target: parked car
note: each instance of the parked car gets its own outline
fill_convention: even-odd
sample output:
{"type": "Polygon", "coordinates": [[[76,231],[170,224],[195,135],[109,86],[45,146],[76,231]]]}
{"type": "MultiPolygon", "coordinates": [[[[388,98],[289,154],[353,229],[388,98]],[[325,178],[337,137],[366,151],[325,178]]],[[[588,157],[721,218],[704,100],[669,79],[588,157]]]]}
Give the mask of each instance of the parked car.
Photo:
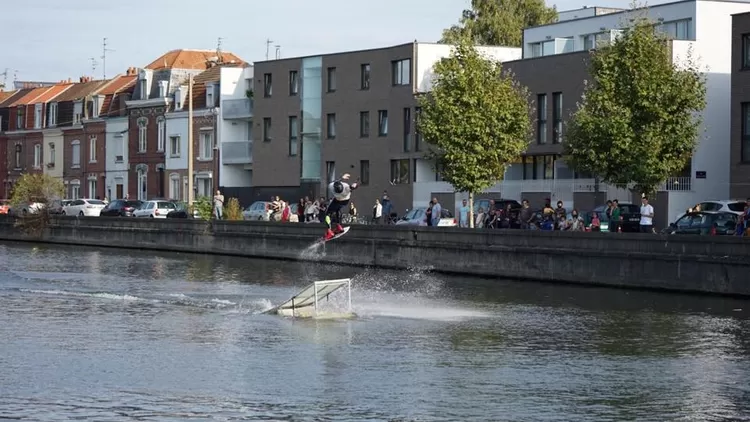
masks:
{"type": "Polygon", "coordinates": [[[151,201],[142,202],[141,207],[133,211],[133,217],[159,218],[167,218],[167,214],[177,208],[176,204],[172,202],[151,200],[151,201]]]}
{"type": "Polygon", "coordinates": [[[191,217],[190,216],[187,203],[183,202],[175,202],[176,208],[168,213],[166,217],[169,218],[184,218],[182,219],[191,218],[200,218],[198,210],[194,209],[191,217]]]}
{"type": "Polygon", "coordinates": [[[104,207],[101,212],[100,216],[115,217],[119,216],[126,217],[133,217],[133,212],[141,207],[143,201],[137,200],[132,200],[118,199],[112,201],[104,207]]]}
{"type": "Polygon", "coordinates": [[[45,207],[45,201],[39,198],[32,198],[31,201],[24,202],[15,207],[10,207],[7,214],[14,215],[21,215],[34,214],[38,212],[45,207]]]}
{"type": "Polygon", "coordinates": [[[266,201],[256,201],[248,207],[242,212],[243,220],[268,221],[269,219],[270,202],[266,201]]]}
{"type": "MultiPolygon", "coordinates": [[[[621,228],[622,232],[631,232],[636,233],[640,231],[640,206],[630,203],[620,203],[619,206],[621,213],[621,228]]],[[[601,205],[585,215],[584,219],[585,219],[586,226],[590,226],[592,217],[594,213],[598,214],[601,225],[600,231],[605,232],[609,231],[609,219],[606,212],[607,208],[607,205],[601,205]]]]}
{"type": "Polygon", "coordinates": [[[66,200],[53,200],[50,204],[49,210],[49,214],[56,215],[62,215],[64,207],[68,205],[72,201],[66,200]]]}
{"type": "MultiPolygon", "coordinates": [[[[417,207],[407,211],[404,216],[397,220],[396,225],[411,225],[428,226],[425,219],[427,207],[417,207]]],[[[441,217],[438,223],[438,226],[458,226],[457,221],[449,210],[442,208],[441,217]]]]}
{"type": "Polygon", "coordinates": [[[67,205],[62,208],[62,215],[77,216],[99,216],[105,205],[103,201],[95,199],[76,199],[78,200],[73,200],[67,205]]]}
{"type": "Polygon", "coordinates": [[[670,224],[668,228],[664,229],[661,233],[668,234],[714,235],[734,235],[739,221],[739,216],[732,212],[712,212],[700,211],[688,213],[684,215],[674,223],[670,224]]]}
{"type": "MultiPolygon", "coordinates": [[[[741,200],[717,200],[715,201],[706,201],[696,204],[692,209],[696,212],[695,207],[700,207],[698,211],[715,212],[730,212],[738,215],[742,215],[747,201],[741,200]]],[[[678,215],[677,220],[686,214],[684,212],[678,215]]]]}

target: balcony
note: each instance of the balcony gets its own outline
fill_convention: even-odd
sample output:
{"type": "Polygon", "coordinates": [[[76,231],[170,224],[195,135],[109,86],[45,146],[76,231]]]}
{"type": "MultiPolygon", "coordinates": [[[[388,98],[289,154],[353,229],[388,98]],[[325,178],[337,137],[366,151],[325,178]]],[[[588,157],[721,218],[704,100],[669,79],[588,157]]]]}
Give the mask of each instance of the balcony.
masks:
{"type": "Polygon", "coordinates": [[[252,141],[248,140],[241,141],[221,142],[221,148],[222,160],[223,164],[252,164],[252,141]]]}
{"type": "Polygon", "coordinates": [[[249,98],[242,99],[222,100],[222,108],[223,118],[229,120],[234,120],[251,119],[253,116],[253,101],[249,98]]]}

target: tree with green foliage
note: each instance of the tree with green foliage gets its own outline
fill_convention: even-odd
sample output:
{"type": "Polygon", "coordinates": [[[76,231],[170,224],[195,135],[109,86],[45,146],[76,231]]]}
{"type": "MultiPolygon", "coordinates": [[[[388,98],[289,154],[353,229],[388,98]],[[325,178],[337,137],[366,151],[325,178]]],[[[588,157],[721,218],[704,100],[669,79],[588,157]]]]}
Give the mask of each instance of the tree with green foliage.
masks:
{"type": "Polygon", "coordinates": [[[590,64],[591,83],[587,83],[583,99],[568,125],[565,146],[566,161],[578,172],[590,174],[603,182],[623,187],[628,186],[640,193],[653,193],[661,183],[683,169],[692,156],[698,138],[701,121],[699,113],[704,109],[706,101],[705,78],[689,54],[677,62],[673,62],[670,42],[645,18],[637,18],[624,31],[619,39],[610,46],[603,46],[592,53],[590,64]]]}
{"type": "Polygon", "coordinates": [[[522,45],[523,28],[551,23],[557,20],[557,11],[555,7],[546,7],[544,0],[472,0],[470,9],[464,10],[458,24],[444,30],[440,43],[455,44],[462,39],[469,39],[474,45],[488,45],[518,47],[522,45]]]}
{"type": "Polygon", "coordinates": [[[23,174],[13,187],[10,203],[15,215],[23,218],[16,220],[16,226],[21,228],[29,234],[41,235],[49,223],[49,211],[54,201],[62,198],[65,190],[62,180],[45,174],[23,174]]]}
{"type": "MultiPolygon", "coordinates": [[[[421,109],[417,127],[430,147],[426,157],[434,161],[436,171],[459,192],[469,192],[470,212],[473,216],[473,195],[485,190],[503,179],[507,166],[516,160],[528,146],[531,133],[530,109],[527,90],[515,81],[512,75],[503,71],[501,63],[483,57],[468,40],[464,40],[454,48],[450,56],[436,63],[432,81],[433,87],[431,92],[418,98],[421,109]]],[[[470,224],[473,228],[473,219],[470,215],[470,224]]]]}

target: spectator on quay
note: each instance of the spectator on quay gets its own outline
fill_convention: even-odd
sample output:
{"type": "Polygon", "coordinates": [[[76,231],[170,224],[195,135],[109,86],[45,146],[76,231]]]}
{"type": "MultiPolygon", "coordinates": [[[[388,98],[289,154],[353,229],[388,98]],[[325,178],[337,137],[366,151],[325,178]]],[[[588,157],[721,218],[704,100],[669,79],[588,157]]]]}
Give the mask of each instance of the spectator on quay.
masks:
{"type": "Polygon", "coordinates": [[[607,206],[605,210],[607,220],[610,221],[611,221],[611,217],[613,208],[613,201],[609,200],[608,200],[606,204],[607,206]]]}
{"type": "Polygon", "coordinates": [[[283,203],[278,196],[274,196],[276,197],[272,197],[272,201],[270,206],[271,208],[270,221],[281,221],[284,208],[283,207],[283,203]]]}
{"type": "Polygon", "coordinates": [[[355,217],[358,215],[356,206],[355,206],[354,202],[350,202],[349,207],[348,214],[350,215],[351,219],[351,221],[354,221],[355,217]]]}
{"type": "Polygon", "coordinates": [[[485,221],[485,227],[493,229],[498,228],[500,219],[500,210],[490,208],[486,214],[485,221]]]}
{"type": "Polygon", "coordinates": [[[640,225],[640,229],[641,233],[654,233],[653,224],[654,210],[653,206],[649,204],[648,197],[644,196],[642,199],[642,205],[640,209],[641,216],[640,225]]]}
{"type": "Polygon", "coordinates": [[[609,230],[610,232],[614,232],[616,233],[620,231],[622,217],[618,199],[612,200],[612,209],[610,217],[609,230]]]}
{"type": "Polygon", "coordinates": [[[373,207],[373,219],[372,217],[373,224],[381,224],[382,221],[383,207],[379,199],[375,199],[375,204],[373,207]]]}
{"type": "Polygon", "coordinates": [[[501,215],[500,228],[507,229],[511,228],[512,227],[512,223],[511,219],[513,218],[513,214],[511,205],[507,204],[506,208],[501,215]]]}
{"type": "Polygon", "coordinates": [[[387,191],[384,191],[381,199],[381,203],[383,208],[383,214],[386,224],[391,224],[391,215],[393,211],[393,204],[388,195],[387,191]]]}
{"type": "Polygon", "coordinates": [[[318,211],[317,209],[318,218],[321,223],[325,223],[325,218],[327,207],[327,203],[325,197],[320,197],[318,201],[318,211]]]}
{"type": "Polygon", "coordinates": [[[306,206],[309,201],[309,200],[308,196],[304,198],[300,198],[297,209],[298,222],[302,223],[305,222],[306,206]]]}
{"type": "Polygon", "coordinates": [[[442,208],[437,198],[433,198],[432,201],[433,205],[432,214],[432,226],[438,226],[440,220],[442,216],[442,208]]]}
{"type": "Polygon", "coordinates": [[[461,227],[465,228],[469,226],[468,221],[470,213],[470,210],[466,200],[464,199],[460,208],[459,209],[459,227],[461,227]]]}
{"type": "Polygon", "coordinates": [[[601,225],[598,213],[594,212],[592,216],[591,223],[591,231],[594,232],[600,232],[601,230],[601,225]]]}
{"type": "Polygon", "coordinates": [[[560,226],[561,222],[567,221],[566,220],[567,212],[563,205],[563,201],[558,201],[556,205],[558,207],[554,210],[556,226],[556,229],[561,230],[560,226]]]}
{"type": "Polygon", "coordinates": [[[524,199],[522,201],[522,207],[519,213],[519,219],[521,229],[528,229],[534,217],[533,211],[531,209],[528,200],[524,199]]]}
{"type": "Polygon", "coordinates": [[[579,214],[577,209],[574,208],[571,213],[571,217],[567,224],[567,230],[572,231],[585,231],[585,223],[583,219],[579,214]]]}
{"type": "Polygon", "coordinates": [[[485,219],[485,215],[484,211],[482,207],[480,207],[477,213],[475,221],[475,228],[479,229],[484,227],[485,219]]]}
{"type": "Polygon", "coordinates": [[[551,206],[550,201],[551,200],[547,199],[545,200],[545,204],[543,208],[543,216],[548,216],[554,214],[554,211],[551,206]]]}
{"type": "Polygon", "coordinates": [[[432,219],[433,207],[433,203],[432,199],[429,203],[427,208],[425,212],[425,221],[427,226],[432,226],[432,219]]]}
{"type": "Polygon", "coordinates": [[[313,202],[308,198],[306,198],[305,209],[305,222],[310,222],[314,220],[315,216],[317,213],[317,209],[318,205],[317,201],[313,202]]]}
{"type": "Polygon", "coordinates": [[[216,219],[221,220],[223,216],[224,197],[218,189],[216,193],[213,198],[214,206],[214,212],[216,219]]]}

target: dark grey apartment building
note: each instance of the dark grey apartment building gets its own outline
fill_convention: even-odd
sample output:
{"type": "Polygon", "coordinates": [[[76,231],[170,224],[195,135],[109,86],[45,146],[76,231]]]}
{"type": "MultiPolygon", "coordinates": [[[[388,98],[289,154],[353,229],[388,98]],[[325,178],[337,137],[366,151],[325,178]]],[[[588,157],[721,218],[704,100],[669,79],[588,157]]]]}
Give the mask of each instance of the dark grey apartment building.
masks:
{"type": "Polygon", "coordinates": [[[353,198],[361,213],[370,213],[375,200],[387,190],[399,214],[412,205],[413,162],[420,154],[420,142],[415,133],[416,100],[414,96],[415,42],[386,48],[306,57],[256,62],[254,89],[255,140],[253,150],[253,183],[256,197],[278,194],[292,202],[303,196],[323,196],[328,182],[344,173],[350,173],[353,179],[360,178],[361,186],[353,198]]]}
{"type": "Polygon", "coordinates": [[[730,197],[740,199],[750,198],[750,12],[732,15],[732,68],[731,81],[731,134],[730,157],[730,197]]]}

